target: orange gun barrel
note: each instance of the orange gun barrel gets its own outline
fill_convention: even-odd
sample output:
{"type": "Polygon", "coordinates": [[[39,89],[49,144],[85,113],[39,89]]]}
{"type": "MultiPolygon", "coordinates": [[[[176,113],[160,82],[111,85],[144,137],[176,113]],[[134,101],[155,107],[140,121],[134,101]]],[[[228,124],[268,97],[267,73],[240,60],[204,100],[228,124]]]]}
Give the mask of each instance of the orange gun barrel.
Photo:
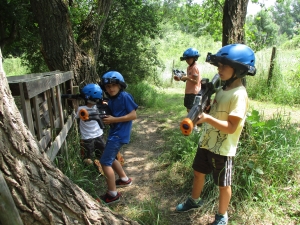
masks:
{"type": "Polygon", "coordinates": [[[193,130],[194,125],[191,119],[189,118],[185,118],[181,121],[180,125],[180,129],[183,135],[187,136],[191,134],[193,130]]]}
{"type": "Polygon", "coordinates": [[[85,109],[81,109],[79,112],[80,119],[84,121],[89,120],[89,114],[87,110],[85,109]]]}

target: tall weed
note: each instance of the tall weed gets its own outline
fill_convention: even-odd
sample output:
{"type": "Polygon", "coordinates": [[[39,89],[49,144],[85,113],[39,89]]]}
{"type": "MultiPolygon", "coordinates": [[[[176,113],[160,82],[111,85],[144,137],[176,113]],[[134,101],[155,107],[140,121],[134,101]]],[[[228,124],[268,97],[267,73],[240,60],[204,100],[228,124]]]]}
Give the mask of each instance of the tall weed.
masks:
{"type": "MultiPolygon", "coordinates": [[[[233,189],[234,194],[232,199],[231,204],[235,206],[243,206],[238,208],[242,212],[254,207],[256,208],[256,215],[261,217],[260,212],[262,205],[267,213],[276,215],[277,219],[282,217],[282,209],[290,205],[291,198],[297,198],[297,192],[291,191],[294,187],[299,191],[299,179],[297,182],[297,177],[299,174],[299,166],[300,161],[299,156],[300,151],[299,148],[300,143],[295,125],[290,123],[289,119],[285,119],[279,114],[275,115],[274,118],[267,120],[262,119],[257,111],[253,110],[247,120],[246,125],[240,140],[240,144],[235,159],[235,171],[233,189]]],[[[295,207],[292,211],[295,214],[300,207],[295,207]]]]}

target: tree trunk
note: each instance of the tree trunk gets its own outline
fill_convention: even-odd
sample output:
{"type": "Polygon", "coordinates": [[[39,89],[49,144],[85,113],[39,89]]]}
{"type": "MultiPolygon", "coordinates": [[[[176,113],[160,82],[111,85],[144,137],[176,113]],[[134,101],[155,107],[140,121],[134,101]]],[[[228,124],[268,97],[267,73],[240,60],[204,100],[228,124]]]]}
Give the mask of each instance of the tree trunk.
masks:
{"type": "Polygon", "coordinates": [[[223,27],[222,46],[223,46],[234,43],[244,43],[244,26],[247,12],[247,8],[249,0],[225,0],[223,11],[223,27]]]}
{"type": "Polygon", "coordinates": [[[74,82],[76,85],[100,81],[96,71],[96,64],[99,50],[101,33],[111,6],[112,0],[98,0],[97,5],[91,12],[95,17],[97,14],[100,19],[96,20],[89,16],[82,27],[82,30],[87,31],[82,33],[81,40],[84,40],[87,44],[79,46],[73,36],[72,28],[69,16],[67,1],[61,0],[49,0],[45,1],[37,0],[31,0],[31,6],[39,27],[40,34],[42,41],[41,50],[45,61],[50,71],[56,70],[67,71],[73,71],[74,75],[74,82]]]}
{"type": "MultiPolygon", "coordinates": [[[[88,194],[72,182],[59,170],[52,164],[45,153],[38,147],[37,143],[29,130],[24,124],[21,116],[15,104],[9,88],[5,74],[2,68],[2,60],[0,60],[0,169],[11,194],[13,200],[19,214],[24,225],[34,225],[81,224],[87,225],[96,224],[137,224],[137,222],[132,221],[121,216],[113,212],[105,206],[99,203],[88,194]]],[[[7,221],[0,221],[2,225],[7,224],[7,221]]]]}

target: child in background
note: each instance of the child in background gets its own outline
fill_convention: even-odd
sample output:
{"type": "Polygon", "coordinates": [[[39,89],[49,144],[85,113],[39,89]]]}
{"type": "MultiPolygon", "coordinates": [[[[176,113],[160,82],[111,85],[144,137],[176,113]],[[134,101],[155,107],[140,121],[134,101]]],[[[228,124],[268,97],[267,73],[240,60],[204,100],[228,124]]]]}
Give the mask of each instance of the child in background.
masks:
{"type": "Polygon", "coordinates": [[[178,81],[182,81],[186,82],[185,92],[184,103],[185,108],[186,106],[187,112],[189,112],[193,105],[195,97],[199,92],[201,88],[201,77],[197,62],[198,58],[200,55],[197,49],[193,48],[189,48],[184,52],[182,57],[179,57],[181,61],[185,60],[188,64],[186,76],[182,76],[180,79],[176,76],[174,76],[174,80],[178,81]]]}
{"type": "Polygon", "coordinates": [[[79,113],[81,109],[86,109],[88,110],[93,109],[97,110],[97,106],[96,106],[98,102],[102,101],[102,90],[99,85],[95,84],[88,84],[80,91],[84,95],[85,105],[83,106],[79,106],[77,112],[76,117],[79,121],[79,128],[81,136],[81,143],[80,141],[82,151],[83,162],[88,165],[94,164],[98,170],[99,173],[102,174],[102,169],[98,159],[100,158],[103,152],[105,147],[105,143],[103,137],[103,131],[100,127],[97,121],[93,120],[89,121],[84,121],[80,119],[79,113]]]}
{"type": "Polygon", "coordinates": [[[101,87],[109,97],[108,105],[112,115],[110,115],[103,119],[104,124],[110,124],[110,128],[105,148],[102,157],[99,159],[105,175],[108,188],[107,193],[101,196],[101,200],[107,204],[119,201],[121,196],[119,192],[117,192],[117,187],[124,187],[132,184],[132,179],[127,176],[118,160],[115,159],[122,146],[129,143],[132,125],[132,120],[136,120],[137,116],[136,111],[138,107],[133,98],[130,94],[124,91],[127,86],[122,75],[116,71],[109,71],[102,76],[101,83],[101,87]],[[119,178],[115,180],[115,172],[118,174],[119,178]]]}
{"type": "Polygon", "coordinates": [[[231,188],[233,169],[233,160],[236,152],[239,139],[246,117],[248,105],[248,98],[246,90],[242,83],[241,79],[246,75],[250,75],[254,76],[256,72],[255,66],[255,56],[253,50],[242,44],[233,44],[222,47],[215,55],[208,53],[206,61],[207,62],[217,66],[221,80],[225,81],[225,85],[217,90],[216,95],[209,114],[203,113],[200,115],[197,124],[203,123],[203,132],[200,138],[197,152],[195,156],[193,164],[194,174],[193,187],[191,196],[183,203],[177,205],[176,212],[184,212],[201,207],[203,205],[203,201],[200,197],[202,191],[205,183],[205,175],[212,172],[215,184],[219,186],[219,208],[218,212],[215,216],[215,220],[211,225],[226,225],[228,222],[228,216],[227,211],[231,197],[231,188]]]}

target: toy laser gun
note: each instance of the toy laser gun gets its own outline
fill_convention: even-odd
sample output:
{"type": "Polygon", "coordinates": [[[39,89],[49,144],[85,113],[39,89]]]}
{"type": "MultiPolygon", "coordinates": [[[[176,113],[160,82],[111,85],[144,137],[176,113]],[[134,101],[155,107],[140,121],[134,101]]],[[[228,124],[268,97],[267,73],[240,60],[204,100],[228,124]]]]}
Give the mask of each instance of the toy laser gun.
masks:
{"type": "Polygon", "coordinates": [[[98,110],[94,109],[81,109],[79,112],[80,119],[84,121],[89,121],[94,120],[98,122],[100,128],[103,129],[105,128],[104,124],[102,120],[101,115],[98,110]]]}
{"type": "Polygon", "coordinates": [[[193,105],[186,118],[183,119],[180,124],[180,129],[185,136],[187,136],[191,134],[200,114],[204,111],[206,107],[210,105],[210,101],[211,97],[216,91],[217,88],[221,86],[221,81],[218,73],[213,78],[211,82],[210,83],[208,78],[203,78],[201,81],[201,89],[194,99],[194,101],[193,105]]]}
{"type": "Polygon", "coordinates": [[[182,76],[186,75],[187,74],[183,71],[181,71],[177,69],[173,69],[173,73],[175,77],[176,76],[178,81],[181,80],[182,76]]]}

